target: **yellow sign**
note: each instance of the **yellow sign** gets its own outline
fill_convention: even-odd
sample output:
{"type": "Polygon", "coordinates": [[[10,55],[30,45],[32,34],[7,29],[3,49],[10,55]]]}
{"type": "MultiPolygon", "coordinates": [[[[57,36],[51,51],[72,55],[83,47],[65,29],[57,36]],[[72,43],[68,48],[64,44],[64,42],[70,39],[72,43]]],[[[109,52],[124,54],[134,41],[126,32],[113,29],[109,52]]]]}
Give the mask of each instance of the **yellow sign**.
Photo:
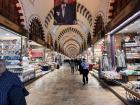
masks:
{"type": "Polygon", "coordinates": [[[1,24],[19,33],[23,32],[22,31],[22,28],[9,20],[6,18],[0,15],[0,24],[1,24]]]}
{"type": "Polygon", "coordinates": [[[135,1],[132,1],[121,11],[120,12],[111,22],[110,25],[111,28],[115,28],[113,27],[115,26],[123,19],[127,16],[130,15],[128,14],[132,12],[133,9],[134,11],[134,7],[135,8],[137,4],[137,0],[133,0],[135,1]]]}

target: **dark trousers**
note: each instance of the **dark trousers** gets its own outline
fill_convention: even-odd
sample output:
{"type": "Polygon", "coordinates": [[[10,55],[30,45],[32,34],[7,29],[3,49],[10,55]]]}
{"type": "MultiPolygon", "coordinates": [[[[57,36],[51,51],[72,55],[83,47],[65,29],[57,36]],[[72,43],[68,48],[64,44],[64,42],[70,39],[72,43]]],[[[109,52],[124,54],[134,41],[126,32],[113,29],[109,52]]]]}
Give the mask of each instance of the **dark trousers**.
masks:
{"type": "Polygon", "coordinates": [[[83,81],[84,85],[86,83],[88,83],[88,72],[83,72],[83,81]]]}
{"type": "Polygon", "coordinates": [[[74,73],[74,67],[71,67],[71,72],[74,73]]]}

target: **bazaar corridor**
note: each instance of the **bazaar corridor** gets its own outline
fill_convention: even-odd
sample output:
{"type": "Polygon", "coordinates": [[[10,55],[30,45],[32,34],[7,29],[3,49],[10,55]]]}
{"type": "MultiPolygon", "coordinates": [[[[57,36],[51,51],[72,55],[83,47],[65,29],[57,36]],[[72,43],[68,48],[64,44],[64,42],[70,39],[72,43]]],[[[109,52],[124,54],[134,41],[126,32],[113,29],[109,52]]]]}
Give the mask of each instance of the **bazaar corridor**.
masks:
{"type": "Polygon", "coordinates": [[[89,83],[83,86],[82,81],[82,75],[80,75],[78,71],[74,71],[76,72],[73,74],[71,74],[70,68],[68,64],[64,64],[59,70],[55,70],[52,72],[39,79],[26,87],[30,94],[26,99],[27,99],[27,105],[124,105],[115,95],[108,90],[102,87],[98,81],[92,76],[89,73],[89,83]]]}
{"type": "Polygon", "coordinates": [[[140,105],[140,0],[0,0],[0,105],[140,105]],[[79,70],[73,72],[74,68],[78,68],[79,70]]]}

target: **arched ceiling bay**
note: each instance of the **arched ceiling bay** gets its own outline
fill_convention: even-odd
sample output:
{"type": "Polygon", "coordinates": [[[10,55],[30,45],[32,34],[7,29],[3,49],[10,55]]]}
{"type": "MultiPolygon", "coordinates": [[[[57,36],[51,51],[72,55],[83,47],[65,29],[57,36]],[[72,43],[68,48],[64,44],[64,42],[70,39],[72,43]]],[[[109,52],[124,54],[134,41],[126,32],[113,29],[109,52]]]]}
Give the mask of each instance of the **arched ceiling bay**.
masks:
{"type": "Polygon", "coordinates": [[[54,11],[53,10],[54,4],[54,0],[43,0],[45,1],[39,0],[30,0],[28,1],[33,1],[33,7],[35,7],[37,13],[41,19],[42,20],[45,34],[45,38],[47,38],[46,36],[49,34],[51,34],[54,41],[53,43],[55,43],[56,40],[57,45],[60,45],[62,51],[64,51],[64,53],[70,56],[75,56],[80,53],[80,51],[83,47],[84,44],[86,48],[87,44],[87,36],[90,32],[91,35],[91,38],[95,38],[93,36],[94,26],[94,22],[97,15],[101,13],[103,16],[104,21],[107,21],[108,11],[109,5],[109,1],[111,0],[77,0],[76,8],[77,14],[77,24],[75,25],[53,25],[54,20],[53,15],[54,11]],[[71,45],[72,44],[74,45],[71,45]],[[73,54],[70,54],[71,53],[73,54]]]}

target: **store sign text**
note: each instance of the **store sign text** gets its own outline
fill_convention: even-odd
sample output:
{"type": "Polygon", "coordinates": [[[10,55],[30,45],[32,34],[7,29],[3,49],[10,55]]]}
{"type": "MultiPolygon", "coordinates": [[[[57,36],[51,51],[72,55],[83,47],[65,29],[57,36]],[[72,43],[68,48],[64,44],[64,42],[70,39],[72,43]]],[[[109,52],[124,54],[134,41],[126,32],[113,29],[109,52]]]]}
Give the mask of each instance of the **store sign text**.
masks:
{"type": "Polygon", "coordinates": [[[0,24],[2,24],[7,27],[15,31],[20,33],[22,30],[19,26],[10,21],[4,17],[0,15],[0,24]]]}

